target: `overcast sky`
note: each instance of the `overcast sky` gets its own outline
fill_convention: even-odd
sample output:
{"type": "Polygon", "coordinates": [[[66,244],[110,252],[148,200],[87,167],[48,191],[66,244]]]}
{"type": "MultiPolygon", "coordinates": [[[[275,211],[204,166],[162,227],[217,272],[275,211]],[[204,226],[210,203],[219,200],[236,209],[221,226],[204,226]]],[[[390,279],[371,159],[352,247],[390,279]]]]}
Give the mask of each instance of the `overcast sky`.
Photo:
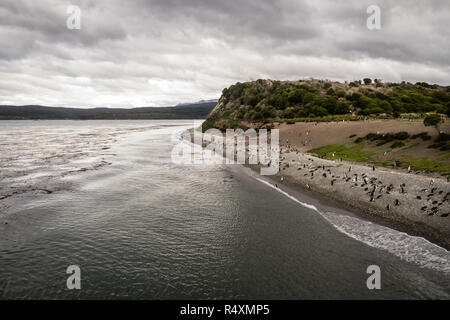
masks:
{"type": "Polygon", "coordinates": [[[450,0],[397,0],[393,1],[337,0],[139,0],[70,1],[44,0],[0,0],[0,104],[40,104],[54,106],[109,107],[163,106],[219,97],[222,89],[236,82],[264,78],[294,80],[312,77],[339,80],[355,80],[363,77],[380,78],[386,81],[423,81],[448,85],[450,81],[450,37],[449,32],[450,0]],[[381,30],[369,30],[366,25],[367,7],[376,3],[381,9],[381,30]],[[68,5],[77,5],[81,10],[81,30],[69,30],[66,25],[68,5]]]}

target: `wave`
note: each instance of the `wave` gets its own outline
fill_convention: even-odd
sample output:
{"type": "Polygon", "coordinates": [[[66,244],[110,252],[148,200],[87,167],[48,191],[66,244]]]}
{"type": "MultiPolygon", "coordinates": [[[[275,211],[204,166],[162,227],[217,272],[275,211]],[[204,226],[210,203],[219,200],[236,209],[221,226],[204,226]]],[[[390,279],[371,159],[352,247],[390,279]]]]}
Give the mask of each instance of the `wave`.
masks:
{"type": "Polygon", "coordinates": [[[335,213],[327,211],[321,211],[315,206],[301,201],[270,183],[260,178],[255,179],[274,189],[302,206],[317,212],[339,231],[350,237],[375,248],[387,251],[405,261],[417,264],[421,267],[431,269],[450,274],[450,252],[443,248],[421,237],[411,236],[405,233],[364,220],[358,218],[335,213]]]}

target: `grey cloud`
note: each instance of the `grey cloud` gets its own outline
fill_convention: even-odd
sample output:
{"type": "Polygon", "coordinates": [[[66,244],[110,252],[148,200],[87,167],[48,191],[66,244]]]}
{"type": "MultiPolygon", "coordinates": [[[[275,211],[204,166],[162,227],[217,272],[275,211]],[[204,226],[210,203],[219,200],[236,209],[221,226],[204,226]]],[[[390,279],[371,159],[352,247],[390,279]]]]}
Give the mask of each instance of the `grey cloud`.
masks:
{"type": "Polygon", "coordinates": [[[235,82],[259,78],[296,79],[307,77],[332,78],[338,80],[350,80],[365,76],[395,81],[405,80],[450,83],[449,57],[450,43],[447,20],[450,15],[450,4],[444,0],[421,1],[415,0],[378,0],[382,13],[382,30],[372,32],[366,28],[366,8],[373,2],[368,0],[331,1],[279,0],[149,0],[122,1],[116,0],[74,0],[70,1],[44,0],[37,2],[18,0],[3,0],[0,5],[0,104],[5,102],[21,104],[32,103],[89,106],[110,106],[163,105],[200,99],[217,98],[223,88],[235,82]],[[66,29],[67,7],[71,4],[78,5],[82,11],[82,30],[70,30],[66,29]]]}

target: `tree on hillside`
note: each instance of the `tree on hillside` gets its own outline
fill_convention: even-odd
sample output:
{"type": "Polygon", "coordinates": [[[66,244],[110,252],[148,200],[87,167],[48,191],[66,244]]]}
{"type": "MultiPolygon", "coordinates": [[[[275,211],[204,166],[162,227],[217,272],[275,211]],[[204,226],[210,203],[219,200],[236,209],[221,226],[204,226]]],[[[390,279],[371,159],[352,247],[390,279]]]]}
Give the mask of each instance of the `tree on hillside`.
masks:
{"type": "Polygon", "coordinates": [[[369,78],[364,78],[363,80],[365,84],[366,85],[370,85],[372,82],[373,81],[369,78]]]}
{"type": "Polygon", "coordinates": [[[433,126],[435,127],[439,134],[439,124],[443,122],[442,116],[439,114],[429,114],[431,115],[427,115],[424,120],[424,124],[426,127],[433,126]]]}

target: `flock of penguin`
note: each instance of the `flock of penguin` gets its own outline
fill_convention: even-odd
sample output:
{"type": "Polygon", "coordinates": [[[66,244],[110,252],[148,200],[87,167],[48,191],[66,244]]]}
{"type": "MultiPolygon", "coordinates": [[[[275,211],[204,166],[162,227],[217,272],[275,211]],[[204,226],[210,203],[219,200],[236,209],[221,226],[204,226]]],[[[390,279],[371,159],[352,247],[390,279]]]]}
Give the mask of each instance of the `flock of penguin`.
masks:
{"type": "MultiPolygon", "coordinates": [[[[400,194],[404,194],[408,193],[408,187],[406,183],[395,186],[392,184],[386,184],[376,177],[370,177],[365,173],[359,174],[353,172],[351,165],[343,174],[339,175],[334,174],[328,166],[328,168],[324,165],[318,166],[314,165],[314,159],[308,158],[309,164],[298,164],[297,169],[299,171],[303,170],[307,171],[303,177],[309,176],[312,181],[318,177],[327,179],[333,188],[339,182],[350,183],[352,188],[359,188],[363,189],[369,202],[374,202],[396,192],[400,194]]],[[[450,201],[450,192],[446,192],[435,186],[434,180],[430,180],[429,187],[419,191],[415,198],[416,201],[425,201],[427,204],[421,207],[421,211],[428,216],[439,216],[443,218],[449,217],[450,212],[443,212],[443,209],[449,207],[444,205],[450,201]]],[[[295,164],[295,160],[287,161],[285,157],[281,157],[280,162],[280,167],[283,171],[295,164]]],[[[386,209],[388,212],[394,207],[399,207],[403,205],[399,199],[396,199],[387,204],[386,209]]],[[[288,148],[286,152],[293,152],[300,153],[296,149],[288,148]]],[[[377,169],[373,167],[371,169],[374,173],[377,169]]],[[[284,182],[284,177],[281,177],[281,181],[284,182]]],[[[310,189],[309,185],[305,186],[310,189]]],[[[411,167],[408,171],[411,172],[411,167]]]]}

